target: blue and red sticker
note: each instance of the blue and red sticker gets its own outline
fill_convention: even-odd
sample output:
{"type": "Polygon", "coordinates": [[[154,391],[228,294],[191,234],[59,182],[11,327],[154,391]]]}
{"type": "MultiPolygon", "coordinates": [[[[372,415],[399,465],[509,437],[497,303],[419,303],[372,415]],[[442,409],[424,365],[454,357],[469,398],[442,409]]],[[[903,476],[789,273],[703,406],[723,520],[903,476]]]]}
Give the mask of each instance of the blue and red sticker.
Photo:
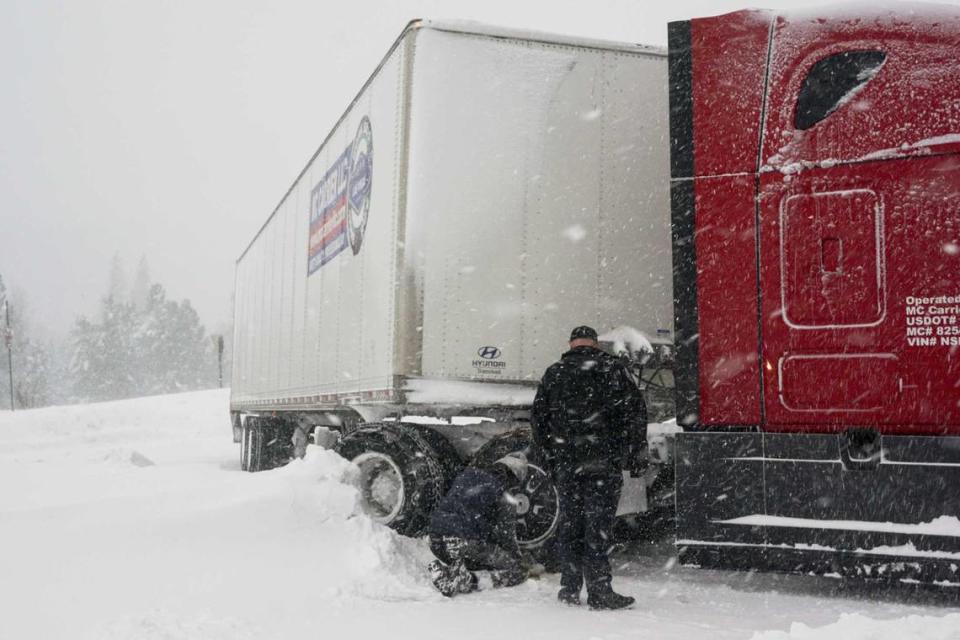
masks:
{"type": "Polygon", "coordinates": [[[372,130],[369,118],[364,115],[353,141],[334,162],[311,192],[308,255],[308,276],[336,257],[349,246],[355,256],[360,250],[368,221],[372,180],[372,161],[373,157],[372,130]]]}

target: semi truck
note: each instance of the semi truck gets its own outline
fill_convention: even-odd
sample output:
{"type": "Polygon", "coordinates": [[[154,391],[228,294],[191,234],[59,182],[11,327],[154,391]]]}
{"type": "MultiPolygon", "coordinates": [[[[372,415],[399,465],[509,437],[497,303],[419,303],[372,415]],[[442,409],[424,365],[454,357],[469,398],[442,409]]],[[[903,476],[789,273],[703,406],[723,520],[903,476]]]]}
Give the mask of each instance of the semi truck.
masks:
{"type": "Polygon", "coordinates": [[[759,568],[960,585],[960,129],[960,11],[912,6],[900,13],[890,9],[779,14],[754,10],[669,24],[669,50],[451,23],[411,22],[237,263],[234,380],[230,407],[243,467],[252,472],[283,463],[311,441],[335,448],[358,465],[364,506],[373,517],[407,535],[419,535],[446,485],[465,464],[483,465],[512,450],[527,450],[535,470],[517,498],[520,544],[547,553],[557,526],[557,496],[530,443],[529,410],[542,371],[560,355],[571,326],[593,324],[645,393],[653,417],[640,478],[626,477],[619,513],[637,523],[667,513],[674,516],[679,559],[689,566],[759,568]]]}
{"type": "Polygon", "coordinates": [[[960,584],[960,187],[960,13],[955,7],[911,5],[905,8],[785,14],[751,11],[669,24],[671,185],[677,361],[675,371],[678,420],[685,431],[676,438],[677,540],[681,562],[704,566],[757,567],[960,584]]]}
{"type": "MultiPolygon", "coordinates": [[[[410,536],[422,533],[430,511],[454,476],[465,464],[483,464],[530,443],[529,410],[540,375],[563,351],[571,328],[581,323],[603,328],[606,341],[645,382],[652,418],[666,420],[674,414],[670,364],[673,326],[670,232],[667,59],[665,50],[454,23],[417,20],[408,25],[239,260],[236,271],[234,358],[231,409],[243,467],[254,472],[286,461],[308,436],[321,443],[336,435],[336,448],[360,467],[364,507],[376,519],[410,536]]],[[[533,472],[522,488],[520,543],[532,549],[548,545],[556,529],[558,506],[554,488],[534,459],[533,472]]],[[[646,477],[628,478],[620,513],[636,516],[672,508],[666,435],[650,437],[661,459],[647,467],[646,477]]]]}

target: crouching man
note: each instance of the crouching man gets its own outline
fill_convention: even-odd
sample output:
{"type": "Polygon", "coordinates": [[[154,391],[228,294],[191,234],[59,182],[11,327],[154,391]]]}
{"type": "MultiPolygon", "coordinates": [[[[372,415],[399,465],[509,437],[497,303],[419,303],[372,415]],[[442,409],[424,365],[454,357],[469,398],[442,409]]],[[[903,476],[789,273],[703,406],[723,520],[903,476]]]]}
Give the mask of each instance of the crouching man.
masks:
{"type": "Polygon", "coordinates": [[[429,565],[434,586],[447,597],[489,588],[514,586],[526,580],[527,570],[516,540],[517,505],[512,496],[525,479],[528,471],[526,457],[521,453],[513,453],[498,460],[486,469],[468,468],[457,477],[432,514],[429,530],[431,551],[438,558],[429,565]]]}

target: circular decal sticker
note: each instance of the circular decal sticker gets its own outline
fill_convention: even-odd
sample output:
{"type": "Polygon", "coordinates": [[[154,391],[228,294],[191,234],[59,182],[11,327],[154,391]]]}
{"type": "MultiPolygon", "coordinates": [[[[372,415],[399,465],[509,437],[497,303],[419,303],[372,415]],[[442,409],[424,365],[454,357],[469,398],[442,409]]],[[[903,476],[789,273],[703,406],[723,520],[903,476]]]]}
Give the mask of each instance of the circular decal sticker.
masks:
{"type": "Polygon", "coordinates": [[[373,151],[371,122],[368,117],[364,116],[359,126],[351,149],[349,169],[348,190],[347,234],[353,254],[357,254],[361,247],[367,223],[369,211],[372,180],[372,157],[373,151]]]}

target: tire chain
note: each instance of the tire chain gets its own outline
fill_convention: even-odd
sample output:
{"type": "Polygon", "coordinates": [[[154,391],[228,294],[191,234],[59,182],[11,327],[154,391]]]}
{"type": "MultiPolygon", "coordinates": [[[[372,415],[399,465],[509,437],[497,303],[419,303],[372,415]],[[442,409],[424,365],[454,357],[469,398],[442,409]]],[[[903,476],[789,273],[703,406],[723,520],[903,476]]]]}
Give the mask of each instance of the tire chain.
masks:
{"type": "Polygon", "coordinates": [[[406,535],[413,537],[421,534],[426,526],[430,513],[442,497],[444,477],[443,467],[437,459],[435,451],[421,434],[414,428],[399,424],[387,424],[379,423],[375,425],[369,425],[352,432],[349,437],[360,436],[366,433],[377,436],[385,442],[400,449],[405,456],[413,462],[405,469],[414,479],[414,487],[404,487],[405,491],[412,489],[409,500],[414,503],[429,507],[427,511],[418,510],[408,516],[403,516],[394,521],[396,525],[402,524],[406,535]],[[425,497],[431,504],[423,505],[420,500],[425,497]],[[423,452],[429,452],[435,455],[424,455],[423,452]],[[424,496],[425,491],[429,492],[424,496]]]}

